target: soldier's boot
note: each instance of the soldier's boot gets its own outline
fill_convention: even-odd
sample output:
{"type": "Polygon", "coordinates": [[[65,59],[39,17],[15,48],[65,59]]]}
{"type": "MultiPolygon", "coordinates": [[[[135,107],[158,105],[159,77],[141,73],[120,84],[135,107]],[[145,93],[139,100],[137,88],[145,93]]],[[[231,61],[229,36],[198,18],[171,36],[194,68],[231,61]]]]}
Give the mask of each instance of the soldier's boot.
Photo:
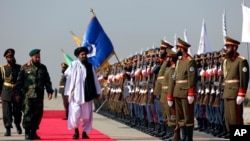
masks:
{"type": "Polygon", "coordinates": [[[6,127],[6,131],[4,135],[5,136],[11,136],[11,128],[10,127],[6,127]]]}
{"type": "Polygon", "coordinates": [[[161,128],[160,124],[157,124],[154,132],[152,133],[153,135],[158,137],[159,131],[160,133],[161,128]]]}
{"type": "Polygon", "coordinates": [[[73,139],[78,139],[79,137],[79,132],[78,128],[76,128],[74,134],[73,135],[73,139]]]}
{"type": "Polygon", "coordinates": [[[207,129],[207,123],[208,125],[207,120],[208,119],[204,118],[202,120],[202,128],[198,131],[206,131],[207,129]]]}
{"type": "Polygon", "coordinates": [[[167,128],[165,124],[162,124],[160,125],[161,127],[160,131],[158,135],[160,136],[158,137],[162,137],[166,134],[166,130],[167,128]]]}
{"type": "Polygon", "coordinates": [[[173,140],[174,128],[175,127],[167,127],[166,132],[166,133],[162,138],[162,140],[168,140],[172,141],[173,140]]]}
{"type": "Polygon", "coordinates": [[[29,128],[26,128],[25,131],[25,140],[31,140],[32,139],[31,136],[31,132],[29,128]]]}
{"type": "Polygon", "coordinates": [[[186,127],[187,137],[186,135],[186,140],[184,141],[193,141],[193,126],[188,126],[190,127],[186,127]]]}
{"type": "Polygon", "coordinates": [[[181,141],[186,141],[187,137],[187,130],[186,126],[184,126],[180,128],[181,132],[181,141]]]}
{"type": "Polygon", "coordinates": [[[40,136],[37,135],[36,130],[37,129],[32,129],[31,132],[31,138],[35,140],[40,140],[41,139],[40,136]]]}
{"type": "Polygon", "coordinates": [[[225,125],[223,125],[222,128],[222,132],[216,136],[219,137],[221,137],[219,138],[223,137],[228,134],[228,132],[225,125]]]}
{"type": "Polygon", "coordinates": [[[222,130],[220,125],[219,124],[215,124],[215,127],[213,132],[212,135],[215,136],[221,132],[222,130]]]}
{"type": "Polygon", "coordinates": [[[22,134],[22,129],[20,125],[21,124],[16,124],[17,133],[20,134],[22,134]]]}
{"type": "Polygon", "coordinates": [[[145,133],[149,134],[150,136],[150,134],[154,129],[154,124],[155,123],[152,122],[148,123],[148,126],[146,130],[145,129],[145,133]]]}
{"type": "Polygon", "coordinates": [[[86,132],[83,131],[82,134],[82,139],[89,139],[89,137],[86,132]]]}

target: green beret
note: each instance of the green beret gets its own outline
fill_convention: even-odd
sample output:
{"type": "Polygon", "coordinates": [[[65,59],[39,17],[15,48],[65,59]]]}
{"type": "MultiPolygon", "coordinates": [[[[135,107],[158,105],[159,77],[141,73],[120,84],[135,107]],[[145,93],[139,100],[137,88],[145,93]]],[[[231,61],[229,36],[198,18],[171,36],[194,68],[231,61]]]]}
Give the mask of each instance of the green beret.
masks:
{"type": "Polygon", "coordinates": [[[35,55],[36,54],[40,53],[40,49],[34,49],[30,51],[29,54],[31,56],[35,55]]]}

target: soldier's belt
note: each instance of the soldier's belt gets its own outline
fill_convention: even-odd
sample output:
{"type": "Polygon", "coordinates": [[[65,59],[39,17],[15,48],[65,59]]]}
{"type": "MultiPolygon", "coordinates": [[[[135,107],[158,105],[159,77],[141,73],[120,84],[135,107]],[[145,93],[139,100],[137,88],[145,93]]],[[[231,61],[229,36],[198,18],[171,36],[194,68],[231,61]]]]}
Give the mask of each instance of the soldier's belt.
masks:
{"type": "Polygon", "coordinates": [[[162,89],[168,89],[168,86],[162,86],[162,89]]]}
{"type": "Polygon", "coordinates": [[[2,83],[5,84],[3,85],[9,87],[13,88],[14,86],[15,85],[7,82],[2,83]]]}
{"type": "Polygon", "coordinates": [[[188,83],[188,80],[176,80],[176,83],[180,84],[183,83],[188,83]]]}
{"type": "Polygon", "coordinates": [[[158,79],[164,79],[164,76],[160,76],[158,77],[156,78],[158,79]]]}
{"type": "Polygon", "coordinates": [[[240,81],[238,80],[225,80],[225,83],[238,83],[240,81]]]}
{"type": "Polygon", "coordinates": [[[219,82],[215,82],[217,81],[213,82],[214,86],[219,86],[219,82]]]}
{"type": "Polygon", "coordinates": [[[64,88],[64,86],[62,85],[60,86],[58,87],[60,88],[64,88]]]}

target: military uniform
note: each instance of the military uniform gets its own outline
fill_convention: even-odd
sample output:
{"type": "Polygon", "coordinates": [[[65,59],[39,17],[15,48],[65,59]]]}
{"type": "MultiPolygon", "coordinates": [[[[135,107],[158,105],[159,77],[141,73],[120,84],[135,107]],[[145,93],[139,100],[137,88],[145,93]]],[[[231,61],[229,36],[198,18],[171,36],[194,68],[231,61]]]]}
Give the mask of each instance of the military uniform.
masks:
{"type": "MultiPolygon", "coordinates": [[[[225,59],[223,63],[224,83],[225,83],[224,90],[223,98],[224,98],[225,117],[225,121],[227,128],[228,132],[229,130],[229,125],[242,125],[243,123],[243,103],[246,93],[248,87],[249,77],[249,65],[247,60],[236,52],[234,52],[233,56],[230,56],[225,59]]],[[[225,45],[227,49],[227,51],[230,51],[230,48],[237,47],[240,43],[240,42],[226,36],[225,38],[226,42],[225,45]]]]}
{"type": "MultiPolygon", "coordinates": [[[[176,117],[177,127],[180,127],[183,136],[182,139],[192,140],[193,136],[194,118],[194,104],[193,102],[195,94],[197,78],[197,68],[194,59],[187,54],[183,54],[181,58],[177,61],[176,69],[175,73],[176,77],[176,84],[174,89],[174,93],[173,95],[175,99],[176,117]]],[[[187,51],[190,46],[189,44],[179,38],[178,37],[177,47],[179,48],[183,48],[187,51]]]]}
{"type": "MultiPolygon", "coordinates": [[[[6,129],[5,137],[6,136],[11,136],[10,128],[12,128],[12,124],[13,118],[14,116],[14,122],[17,128],[18,135],[22,133],[21,127],[20,126],[22,113],[21,110],[22,105],[21,104],[21,99],[20,97],[18,98],[15,97],[15,91],[14,89],[18,74],[20,70],[20,65],[15,63],[11,64],[9,63],[5,65],[2,65],[0,68],[0,90],[2,101],[2,102],[3,122],[6,129]]],[[[15,53],[14,49],[7,49],[4,54],[4,57],[14,59],[14,53],[15,53]]]]}
{"type": "MultiPolygon", "coordinates": [[[[17,95],[19,94],[23,96],[23,120],[22,124],[25,129],[26,139],[40,139],[40,137],[36,135],[36,130],[40,128],[39,127],[42,117],[43,113],[44,102],[43,104],[44,96],[44,90],[45,88],[48,94],[52,94],[53,92],[52,85],[49,74],[45,65],[41,64],[40,63],[35,65],[31,62],[29,62],[21,66],[21,67],[16,84],[17,95]]],[[[30,56],[32,56],[40,53],[40,50],[36,49],[30,52],[30,56]]]]}

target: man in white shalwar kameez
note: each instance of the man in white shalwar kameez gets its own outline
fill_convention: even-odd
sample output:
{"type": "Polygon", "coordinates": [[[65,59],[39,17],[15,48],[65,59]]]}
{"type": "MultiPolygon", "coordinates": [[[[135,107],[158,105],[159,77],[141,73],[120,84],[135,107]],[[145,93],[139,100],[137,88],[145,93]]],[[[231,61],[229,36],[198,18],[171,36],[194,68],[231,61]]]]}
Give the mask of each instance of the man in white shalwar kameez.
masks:
{"type": "Polygon", "coordinates": [[[67,78],[66,84],[65,87],[65,95],[69,95],[69,105],[68,124],[68,128],[71,129],[75,129],[75,132],[73,136],[73,139],[78,139],[79,137],[79,132],[78,128],[82,122],[82,138],[89,138],[86,132],[90,132],[92,128],[93,114],[92,101],[94,98],[98,98],[101,93],[101,87],[99,83],[98,79],[93,67],[90,63],[87,62],[87,58],[88,50],[86,47],[80,47],[76,49],[75,50],[74,54],[78,59],[73,61],[66,71],[64,73],[67,78]]]}

